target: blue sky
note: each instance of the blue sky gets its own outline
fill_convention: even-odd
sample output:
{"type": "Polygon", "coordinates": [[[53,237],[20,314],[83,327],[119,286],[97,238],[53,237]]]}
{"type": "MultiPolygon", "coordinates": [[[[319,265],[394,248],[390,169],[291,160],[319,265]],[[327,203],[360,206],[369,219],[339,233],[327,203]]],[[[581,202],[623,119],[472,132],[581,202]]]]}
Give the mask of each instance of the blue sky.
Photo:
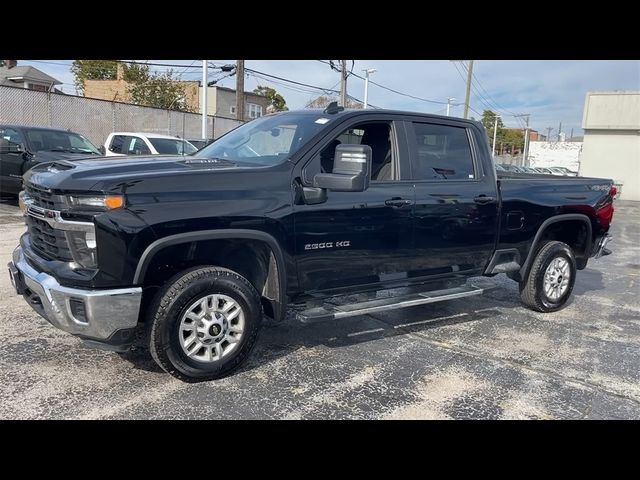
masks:
{"type": "MultiPolygon", "coordinates": [[[[520,126],[519,121],[511,114],[520,113],[530,114],[530,126],[546,134],[546,127],[553,127],[552,135],[556,133],[560,121],[567,135],[574,128],[574,135],[582,134],[581,123],[586,91],[596,90],[640,90],[640,61],[554,60],[477,60],[474,65],[476,83],[471,98],[472,115],[478,118],[484,109],[491,108],[501,114],[506,126],[520,126]]],[[[448,97],[455,97],[460,104],[464,100],[466,75],[459,62],[440,60],[356,60],[353,72],[362,75],[363,68],[374,68],[378,71],[371,76],[372,80],[395,90],[442,104],[413,99],[370,85],[369,102],[378,107],[444,114],[448,97]]],[[[246,68],[325,88],[339,89],[339,74],[327,65],[317,60],[246,60],[246,68]]],[[[259,84],[275,87],[285,98],[290,109],[303,108],[307,102],[320,94],[303,87],[262,79],[250,74],[245,81],[245,88],[250,91],[259,84]]],[[[63,82],[63,91],[74,94],[73,77],[69,69],[70,60],[55,60],[39,61],[19,60],[19,65],[33,65],[63,82]]],[[[174,69],[186,80],[201,79],[201,70],[186,67],[201,64],[201,60],[149,60],[149,62],[179,64],[185,67],[174,69]]],[[[364,81],[355,77],[349,77],[348,93],[359,99],[363,98],[364,81]]],[[[222,86],[235,87],[235,76],[219,81],[222,86]]],[[[451,115],[462,116],[463,106],[456,106],[451,109],[451,115]]],[[[235,60],[210,60],[215,64],[235,63],[235,60]]],[[[160,71],[164,67],[151,67],[160,71]]],[[[215,75],[212,69],[210,79],[215,75]]]]}

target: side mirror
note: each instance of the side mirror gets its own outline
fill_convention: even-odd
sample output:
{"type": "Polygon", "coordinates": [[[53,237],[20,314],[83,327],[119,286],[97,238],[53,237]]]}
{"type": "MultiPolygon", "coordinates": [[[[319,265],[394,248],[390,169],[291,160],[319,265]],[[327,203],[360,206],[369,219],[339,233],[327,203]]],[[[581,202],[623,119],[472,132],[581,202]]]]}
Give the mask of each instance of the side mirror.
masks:
{"type": "Polygon", "coordinates": [[[365,191],[368,187],[371,174],[372,156],[372,149],[367,145],[343,144],[337,146],[335,152],[333,173],[319,173],[314,176],[314,187],[322,188],[334,191],[345,192],[360,192],[365,191]]]}
{"type": "Polygon", "coordinates": [[[22,145],[14,143],[8,142],[6,142],[6,143],[0,146],[0,153],[22,153],[25,151],[22,145]]]}
{"type": "Polygon", "coordinates": [[[104,145],[101,145],[98,149],[102,156],[103,154],[103,157],[106,153],[104,145]]]}

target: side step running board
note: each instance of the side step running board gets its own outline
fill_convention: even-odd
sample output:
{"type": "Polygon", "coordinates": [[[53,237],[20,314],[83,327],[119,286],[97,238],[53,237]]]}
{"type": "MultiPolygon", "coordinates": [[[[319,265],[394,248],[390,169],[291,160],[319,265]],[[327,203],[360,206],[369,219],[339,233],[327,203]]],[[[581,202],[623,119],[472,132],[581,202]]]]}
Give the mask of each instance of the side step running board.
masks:
{"type": "Polygon", "coordinates": [[[332,305],[326,304],[320,307],[316,307],[301,311],[297,313],[297,319],[304,323],[310,323],[322,321],[339,319],[372,313],[438,302],[472,296],[479,295],[495,287],[481,288],[473,286],[464,286],[453,288],[433,291],[367,301],[359,303],[342,305],[332,305]]]}

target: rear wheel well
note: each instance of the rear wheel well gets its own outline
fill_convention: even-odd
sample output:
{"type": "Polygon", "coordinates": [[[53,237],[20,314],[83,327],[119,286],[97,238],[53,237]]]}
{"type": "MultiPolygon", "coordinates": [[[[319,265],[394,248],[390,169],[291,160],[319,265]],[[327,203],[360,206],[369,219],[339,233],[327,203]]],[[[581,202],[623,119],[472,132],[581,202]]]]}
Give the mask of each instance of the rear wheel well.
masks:
{"type": "Polygon", "coordinates": [[[212,239],[187,242],[168,246],[157,252],[151,260],[141,281],[143,288],[143,311],[158,290],[174,275],[189,268],[205,265],[223,267],[233,271],[247,279],[261,296],[263,307],[266,315],[274,319],[277,314],[274,302],[279,302],[280,289],[277,263],[271,247],[264,241],[252,239],[212,239]]]}
{"type": "Polygon", "coordinates": [[[536,248],[549,241],[560,241],[568,245],[572,250],[578,264],[578,259],[584,259],[588,258],[588,247],[590,243],[589,230],[585,222],[581,220],[563,220],[549,225],[544,231],[537,243],[536,248]]]}
{"type": "Polygon", "coordinates": [[[520,270],[506,273],[512,280],[521,281],[526,278],[533,263],[538,253],[543,246],[550,241],[559,241],[568,245],[571,249],[575,259],[577,271],[586,268],[589,257],[591,245],[591,224],[587,221],[588,217],[584,216],[584,220],[578,218],[564,219],[553,222],[546,226],[539,235],[537,234],[529,251],[525,264],[520,270]]]}

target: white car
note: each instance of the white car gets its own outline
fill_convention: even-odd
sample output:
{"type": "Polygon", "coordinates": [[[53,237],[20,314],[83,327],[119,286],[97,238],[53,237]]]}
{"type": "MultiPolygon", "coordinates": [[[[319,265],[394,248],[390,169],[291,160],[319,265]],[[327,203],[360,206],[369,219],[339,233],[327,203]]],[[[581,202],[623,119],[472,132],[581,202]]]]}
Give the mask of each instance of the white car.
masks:
{"type": "Polygon", "coordinates": [[[104,145],[104,156],[142,155],[188,155],[197,151],[197,148],[187,141],[173,136],[149,133],[119,132],[115,132],[108,135],[104,145]]]}

